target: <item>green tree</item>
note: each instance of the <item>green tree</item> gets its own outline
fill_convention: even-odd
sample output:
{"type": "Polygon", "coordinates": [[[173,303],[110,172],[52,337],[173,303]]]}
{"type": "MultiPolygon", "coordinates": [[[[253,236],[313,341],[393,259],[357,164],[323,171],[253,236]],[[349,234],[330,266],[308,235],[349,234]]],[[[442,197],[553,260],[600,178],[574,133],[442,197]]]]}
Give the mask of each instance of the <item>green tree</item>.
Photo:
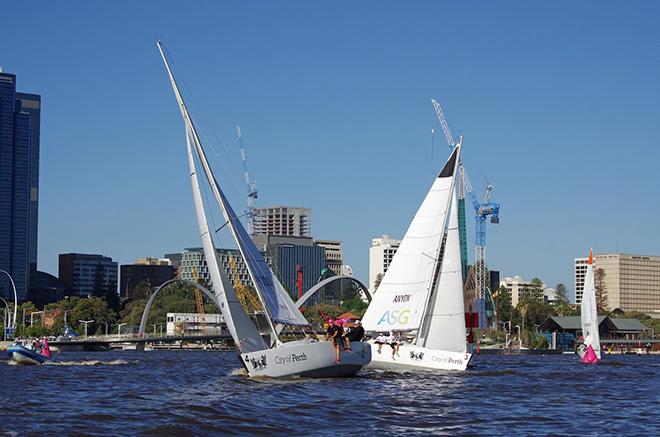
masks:
{"type": "Polygon", "coordinates": [[[505,322],[511,320],[513,308],[511,299],[511,295],[505,286],[500,286],[495,294],[496,309],[498,320],[501,322],[505,322]]]}
{"type": "Polygon", "coordinates": [[[364,315],[368,306],[368,303],[362,300],[358,294],[349,299],[342,302],[341,309],[345,312],[351,312],[361,317],[364,315]]]}
{"type": "Polygon", "coordinates": [[[374,288],[371,293],[376,292],[376,291],[382,281],[384,275],[382,273],[378,273],[376,277],[374,283],[374,288]]]}
{"type": "Polygon", "coordinates": [[[599,314],[608,314],[608,306],[609,308],[607,292],[606,275],[605,270],[601,268],[597,268],[594,272],[594,282],[596,298],[596,302],[597,310],[599,314]]]}

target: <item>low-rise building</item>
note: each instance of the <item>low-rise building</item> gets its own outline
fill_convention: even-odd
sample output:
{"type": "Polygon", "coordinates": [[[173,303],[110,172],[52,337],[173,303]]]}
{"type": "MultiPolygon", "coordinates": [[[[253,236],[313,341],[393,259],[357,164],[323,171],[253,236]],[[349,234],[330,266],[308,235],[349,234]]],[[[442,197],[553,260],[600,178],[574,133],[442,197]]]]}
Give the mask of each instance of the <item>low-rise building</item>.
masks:
{"type": "Polygon", "coordinates": [[[220,335],[228,333],[224,319],[221,314],[180,313],[167,313],[166,317],[166,331],[168,336],[183,336],[206,335],[220,335]]]}

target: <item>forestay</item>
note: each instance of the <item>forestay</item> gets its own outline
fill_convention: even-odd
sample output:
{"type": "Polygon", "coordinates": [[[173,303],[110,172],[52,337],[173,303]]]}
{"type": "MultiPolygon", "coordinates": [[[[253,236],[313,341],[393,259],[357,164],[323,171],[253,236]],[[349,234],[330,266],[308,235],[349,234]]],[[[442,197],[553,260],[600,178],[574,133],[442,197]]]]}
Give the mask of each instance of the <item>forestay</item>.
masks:
{"type": "Polygon", "coordinates": [[[424,309],[426,304],[436,268],[445,227],[454,175],[460,149],[460,144],[454,150],[433,184],[413,219],[364,316],[363,323],[365,329],[372,331],[405,330],[414,330],[419,328],[422,321],[424,309]]]}
{"type": "Polygon", "coordinates": [[[601,357],[601,353],[597,310],[595,288],[593,262],[593,252],[590,250],[587,268],[585,276],[584,286],[581,307],[581,316],[582,334],[584,338],[584,344],[592,347],[599,360],[601,357]]]}

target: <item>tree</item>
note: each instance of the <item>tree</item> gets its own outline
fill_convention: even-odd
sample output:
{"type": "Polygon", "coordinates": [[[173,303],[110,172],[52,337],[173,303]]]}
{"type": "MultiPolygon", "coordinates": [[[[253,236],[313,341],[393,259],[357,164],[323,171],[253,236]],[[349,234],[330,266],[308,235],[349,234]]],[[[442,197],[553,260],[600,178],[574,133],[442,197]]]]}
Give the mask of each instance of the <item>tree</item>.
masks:
{"type": "Polygon", "coordinates": [[[556,285],[556,291],[555,296],[556,304],[559,306],[565,305],[569,305],[569,301],[567,288],[566,287],[563,283],[560,283],[556,285]]]}
{"type": "Polygon", "coordinates": [[[497,315],[499,321],[504,322],[511,320],[513,308],[511,300],[511,295],[507,288],[503,286],[500,286],[495,294],[496,309],[497,315]]]}
{"type": "Polygon", "coordinates": [[[607,314],[609,305],[608,303],[606,278],[606,273],[604,269],[600,268],[596,268],[594,272],[594,280],[596,299],[596,304],[598,313],[603,314],[607,314]]]}
{"type": "Polygon", "coordinates": [[[373,294],[377,290],[379,286],[382,281],[384,275],[382,273],[378,273],[376,277],[374,283],[374,289],[372,292],[373,294]]]}
{"type": "Polygon", "coordinates": [[[560,283],[556,285],[556,291],[555,310],[557,315],[564,316],[569,316],[574,315],[575,310],[571,306],[569,301],[567,288],[564,284],[560,283]]]}

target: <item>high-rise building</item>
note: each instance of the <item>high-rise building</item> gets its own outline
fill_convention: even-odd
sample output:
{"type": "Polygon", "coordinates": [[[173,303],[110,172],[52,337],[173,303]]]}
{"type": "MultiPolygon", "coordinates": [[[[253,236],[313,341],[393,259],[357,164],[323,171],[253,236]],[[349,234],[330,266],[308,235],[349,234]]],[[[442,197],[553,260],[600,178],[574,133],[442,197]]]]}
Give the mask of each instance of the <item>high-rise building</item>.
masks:
{"type": "Polygon", "coordinates": [[[117,290],[118,268],[118,263],[113,261],[112,258],[106,256],[93,254],[68,253],[59,255],[59,279],[67,286],[69,294],[85,297],[99,295],[105,290],[117,290]]]}
{"type": "MultiPolygon", "coordinates": [[[[593,263],[598,283],[599,273],[604,287],[607,300],[607,307],[611,310],[618,308],[627,311],[651,312],[660,309],[660,256],[651,256],[617,253],[610,253],[606,254],[594,254],[593,263]]],[[[585,275],[587,267],[587,258],[574,258],[575,276],[575,303],[580,304],[582,299],[585,275]]]]}
{"type": "Polygon", "coordinates": [[[314,240],[316,245],[325,249],[325,266],[331,270],[335,275],[341,275],[343,263],[342,256],[341,241],[333,240],[318,240],[314,240]]]}
{"type": "MultiPolygon", "coordinates": [[[[19,301],[27,300],[30,287],[30,279],[36,280],[38,181],[40,96],[16,93],[16,75],[3,73],[0,69],[0,269],[9,272],[14,280],[19,301]]],[[[8,278],[3,274],[0,278],[0,296],[13,299],[13,292],[8,278]]]]}
{"type": "Polygon", "coordinates": [[[254,226],[253,235],[271,235],[301,237],[311,237],[311,208],[279,206],[254,208],[254,226]]]}
{"type": "Polygon", "coordinates": [[[369,253],[369,287],[372,294],[375,290],[378,277],[384,275],[393,259],[394,255],[398,249],[401,242],[401,240],[393,239],[387,235],[383,235],[382,237],[372,239],[372,242],[369,253]]]}
{"type": "Polygon", "coordinates": [[[529,282],[524,280],[521,276],[516,275],[512,277],[504,277],[500,282],[500,287],[503,287],[507,290],[511,297],[511,302],[513,307],[516,307],[521,300],[526,299],[535,299],[539,301],[544,301],[544,291],[545,285],[538,287],[529,282]]]}
{"type": "MultiPolygon", "coordinates": [[[[271,267],[295,302],[299,294],[298,285],[298,276],[302,274],[302,287],[300,291],[305,292],[317,283],[325,264],[325,249],[315,244],[313,238],[264,235],[254,235],[253,240],[256,245],[271,261],[271,267]]],[[[322,301],[322,296],[313,296],[309,302],[313,304],[322,301]]]]}
{"type": "Polygon", "coordinates": [[[21,103],[22,110],[30,114],[31,145],[30,150],[30,182],[29,202],[28,249],[29,271],[29,282],[28,290],[30,291],[36,287],[37,275],[38,239],[38,214],[39,192],[39,168],[40,146],[40,121],[41,99],[40,95],[16,92],[16,97],[21,103]]]}
{"type": "Polygon", "coordinates": [[[135,296],[135,288],[140,284],[147,283],[151,287],[157,287],[165,282],[174,278],[174,267],[169,259],[147,258],[142,258],[137,260],[135,264],[129,265],[120,265],[120,286],[119,293],[122,299],[133,299],[135,296]]]}

